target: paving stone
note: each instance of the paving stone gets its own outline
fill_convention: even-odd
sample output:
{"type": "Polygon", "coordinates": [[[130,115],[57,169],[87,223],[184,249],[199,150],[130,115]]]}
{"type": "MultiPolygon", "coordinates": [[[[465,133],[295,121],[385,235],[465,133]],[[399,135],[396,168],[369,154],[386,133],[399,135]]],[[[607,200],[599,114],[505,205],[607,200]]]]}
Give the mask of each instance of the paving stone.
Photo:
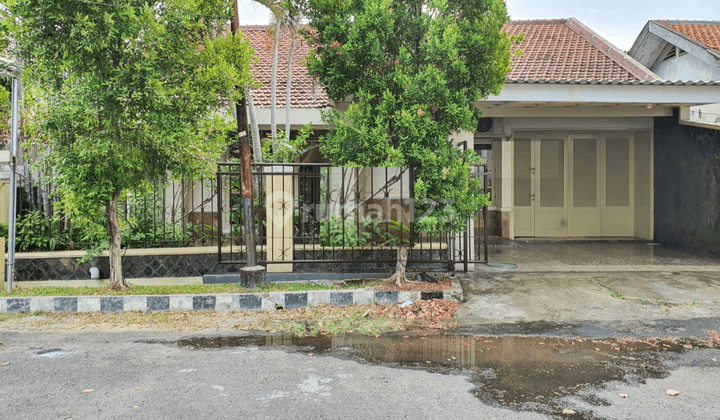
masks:
{"type": "Polygon", "coordinates": [[[193,296],[192,299],[193,310],[215,310],[216,306],[216,296],[193,296]]]}
{"type": "Polygon", "coordinates": [[[54,307],[52,311],[60,313],[74,313],[78,311],[78,306],[77,297],[56,297],[53,299],[54,303],[54,307]]]}
{"type": "Polygon", "coordinates": [[[413,297],[410,291],[399,291],[398,294],[398,302],[401,303],[410,300],[414,302],[417,299],[413,299],[413,297]]]}
{"type": "Polygon", "coordinates": [[[265,297],[268,299],[278,305],[284,307],[285,292],[271,292],[265,297]]]}
{"type": "Polygon", "coordinates": [[[77,298],[77,312],[99,312],[101,308],[100,297],[88,296],[81,296],[77,298]]]}
{"type": "Polygon", "coordinates": [[[45,312],[54,312],[54,306],[53,297],[48,297],[42,296],[44,297],[34,297],[30,299],[30,312],[34,312],[38,311],[45,312]]]}
{"type": "Polygon", "coordinates": [[[124,296],[124,311],[141,311],[147,308],[147,301],[145,296],[124,296]]]}
{"type": "Polygon", "coordinates": [[[421,294],[421,300],[431,300],[436,299],[443,300],[444,296],[443,291],[422,291],[421,294]]]}
{"type": "Polygon", "coordinates": [[[364,305],[371,304],[375,303],[375,292],[368,290],[354,290],[353,293],[353,304],[364,305]]]}
{"type": "Polygon", "coordinates": [[[385,305],[393,304],[398,303],[398,292],[395,291],[391,292],[375,292],[375,301],[380,304],[385,305]]]}
{"type": "MultiPolygon", "coordinates": [[[[238,306],[240,310],[257,310],[262,308],[263,304],[263,300],[260,295],[252,294],[241,294],[237,296],[238,302],[238,306]]],[[[274,310],[274,304],[273,307],[274,310]]]]}
{"type": "Polygon", "coordinates": [[[330,294],[330,302],[332,305],[343,306],[349,305],[353,303],[353,292],[334,292],[330,294]]]}
{"type": "Polygon", "coordinates": [[[284,309],[295,309],[299,308],[306,307],[308,303],[308,293],[286,293],[284,299],[284,309]]]}
{"type": "Polygon", "coordinates": [[[234,295],[224,294],[219,294],[221,295],[216,295],[216,299],[215,310],[221,311],[228,310],[235,310],[239,309],[238,302],[234,295]]]}
{"type": "Polygon", "coordinates": [[[326,305],[331,304],[331,290],[315,290],[313,291],[308,291],[308,306],[313,306],[326,305]]]}
{"type": "Polygon", "coordinates": [[[100,312],[119,312],[124,310],[124,299],[121,295],[120,297],[100,297],[100,312]]]}
{"type": "Polygon", "coordinates": [[[6,302],[7,311],[8,313],[29,312],[30,310],[30,306],[29,299],[25,298],[8,298],[6,302]]]}
{"type": "Polygon", "coordinates": [[[165,311],[170,310],[170,296],[146,296],[146,307],[152,311],[165,311]]]}
{"type": "Polygon", "coordinates": [[[170,297],[170,311],[179,311],[192,310],[194,306],[193,297],[184,295],[174,295],[170,297]]]}
{"type": "Polygon", "coordinates": [[[275,302],[268,298],[263,297],[262,299],[261,310],[266,311],[272,311],[276,310],[276,302],[275,302]]]}

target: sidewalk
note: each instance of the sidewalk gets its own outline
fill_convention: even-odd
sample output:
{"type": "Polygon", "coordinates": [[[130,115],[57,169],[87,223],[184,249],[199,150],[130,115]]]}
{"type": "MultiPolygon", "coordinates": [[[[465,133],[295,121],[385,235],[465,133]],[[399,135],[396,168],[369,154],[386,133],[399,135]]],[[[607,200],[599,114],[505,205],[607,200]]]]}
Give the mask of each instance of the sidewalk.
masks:
{"type": "Polygon", "coordinates": [[[618,323],[638,329],[661,320],[688,320],[720,317],[720,260],[695,253],[674,251],[641,243],[603,242],[505,242],[490,248],[490,260],[516,264],[517,268],[502,269],[483,266],[462,278],[465,300],[458,314],[460,321],[466,325],[480,325],[531,322],[566,324],[585,322],[618,323]]]}

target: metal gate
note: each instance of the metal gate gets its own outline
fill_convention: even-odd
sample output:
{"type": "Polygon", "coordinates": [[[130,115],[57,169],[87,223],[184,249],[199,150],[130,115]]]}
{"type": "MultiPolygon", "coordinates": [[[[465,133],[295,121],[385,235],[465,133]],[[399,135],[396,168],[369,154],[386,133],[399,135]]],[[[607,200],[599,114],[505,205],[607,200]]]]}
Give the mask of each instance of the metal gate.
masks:
{"type": "MultiPolygon", "coordinates": [[[[473,264],[487,262],[487,229],[476,230],[476,219],[469,220],[466,231],[461,233],[416,234],[414,227],[414,168],[337,168],[327,164],[283,164],[262,163],[253,165],[253,215],[255,219],[258,262],[268,268],[268,272],[382,272],[395,270],[397,247],[401,245],[410,247],[407,271],[453,271],[456,267],[464,271],[471,270],[473,264]]],[[[217,175],[217,204],[219,209],[218,234],[218,262],[224,264],[241,264],[245,262],[245,250],[241,204],[239,163],[220,163],[217,175]]],[[[478,167],[473,170],[472,177],[486,177],[490,174],[482,171],[478,167]]],[[[487,227],[487,211],[479,213],[487,227]]]]}

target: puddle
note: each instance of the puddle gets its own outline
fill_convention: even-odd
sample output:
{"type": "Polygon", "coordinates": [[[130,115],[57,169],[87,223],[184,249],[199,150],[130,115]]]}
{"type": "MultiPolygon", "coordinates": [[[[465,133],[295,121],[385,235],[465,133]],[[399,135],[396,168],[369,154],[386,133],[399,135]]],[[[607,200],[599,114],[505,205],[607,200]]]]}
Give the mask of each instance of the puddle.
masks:
{"type": "MultiPolygon", "coordinates": [[[[237,347],[275,347],[293,351],[348,358],[391,367],[421,369],[438,373],[467,373],[475,386],[473,393],[483,402],[515,409],[557,413],[561,399],[573,395],[580,395],[585,391],[597,388],[610,381],[644,382],[647,378],[662,378],[670,374],[664,364],[670,354],[698,348],[719,348],[718,343],[708,340],[674,339],[603,339],[595,340],[516,336],[501,337],[444,335],[422,337],[414,336],[386,335],[378,337],[357,335],[306,337],[296,337],[289,335],[245,335],[241,336],[199,336],[183,338],[174,343],[180,346],[198,349],[237,347]]],[[[583,398],[592,405],[608,405],[606,401],[590,397],[583,398]]],[[[577,413],[576,418],[593,418],[592,413],[577,413]]]]}

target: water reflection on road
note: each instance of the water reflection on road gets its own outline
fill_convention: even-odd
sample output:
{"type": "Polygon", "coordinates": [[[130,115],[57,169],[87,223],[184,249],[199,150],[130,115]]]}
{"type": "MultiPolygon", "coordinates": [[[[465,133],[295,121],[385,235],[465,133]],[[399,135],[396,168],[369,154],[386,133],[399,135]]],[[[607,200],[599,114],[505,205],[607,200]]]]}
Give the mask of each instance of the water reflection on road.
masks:
{"type": "MultiPolygon", "coordinates": [[[[605,383],[619,380],[641,382],[648,378],[661,378],[668,375],[664,362],[669,354],[700,348],[720,348],[718,340],[664,339],[603,339],[595,340],[516,336],[493,337],[489,336],[439,335],[430,336],[390,335],[379,336],[347,335],[332,337],[295,337],[288,335],[243,335],[239,336],[200,336],[181,338],[176,345],[198,349],[233,347],[276,347],[292,351],[357,359],[370,363],[393,367],[421,369],[439,373],[465,373],[476,384],[475,395],[486,403],[497,404],[518,409],[555,410],[559,399],[601,386],[605,383]]],[[[596,400],[592,404],[607,404],[596,400]]],[[[582,418],[592,418],[588,412],[582,418]]]]}

